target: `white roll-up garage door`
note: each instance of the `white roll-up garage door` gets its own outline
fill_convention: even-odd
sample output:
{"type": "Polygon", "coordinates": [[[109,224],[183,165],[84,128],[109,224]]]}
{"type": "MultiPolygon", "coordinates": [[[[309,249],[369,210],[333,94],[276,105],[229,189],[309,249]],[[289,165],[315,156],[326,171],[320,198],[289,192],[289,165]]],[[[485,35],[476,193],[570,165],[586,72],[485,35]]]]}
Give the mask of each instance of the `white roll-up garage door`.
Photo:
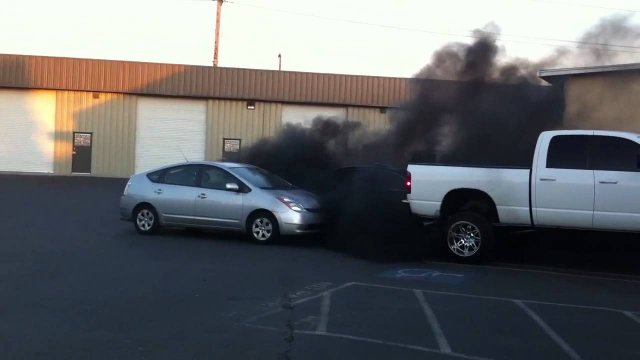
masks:
{"type": "Polygon", "coordinates": [[[173,163],[184,162],[186,157],[189,161],[198,161],[204,159],[205,151],[206,127],[206,102],[201,100],[192,100],[180,99],[139,97],[138,104],[136,134],[136,146],[135,169],[139,172],[173,163]]]}
{"type": "Polygon", "coordinates": [[[28,90],[0,90],[0,171],[23,172],[38,172],[53,173],[56,93],[52,91],[28,90]]]}
{"type": "Polygon", "coordinates": [[[300,105],[291,105],[285,104],[282,108],[282,124],[299,124],[305,127],[310,127],[313,119],[319,116],[326,118],[334,118],[339,121],[345,120],[347,116],[347,109],[344,107],[316,106],[300,105]]]}

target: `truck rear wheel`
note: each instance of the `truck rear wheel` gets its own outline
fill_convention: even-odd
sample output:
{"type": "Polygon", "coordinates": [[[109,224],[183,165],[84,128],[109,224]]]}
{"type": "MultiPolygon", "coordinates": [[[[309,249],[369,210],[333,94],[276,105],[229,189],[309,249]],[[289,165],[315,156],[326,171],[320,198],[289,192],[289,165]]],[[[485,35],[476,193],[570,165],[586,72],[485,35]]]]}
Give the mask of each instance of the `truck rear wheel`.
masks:
{"type": "Polygon", "coordinates": [[[485,259],[493,245],[494,239],[494,235],[491,223],[483,215],[473,212],[460,212],[454,214],[448,218],[445,224],[444,231],[445,243],[449,257],[462,262],[476,263],[485,259]]]}

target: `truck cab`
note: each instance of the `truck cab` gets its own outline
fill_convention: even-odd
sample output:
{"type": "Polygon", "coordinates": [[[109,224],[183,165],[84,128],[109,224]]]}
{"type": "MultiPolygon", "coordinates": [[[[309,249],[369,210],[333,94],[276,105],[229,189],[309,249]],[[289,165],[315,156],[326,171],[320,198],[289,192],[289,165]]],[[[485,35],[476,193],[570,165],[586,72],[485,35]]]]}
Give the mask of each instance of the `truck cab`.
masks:
{"type": "Polygon", "coordinates": [[[540,133],[530,168],[447,166],[436,164],[409,164],[408,171],[412,176],[412,191],[407,197],[413,213],[419,216],[438,220],[443,226],[448,248],[453,256],[467,260],[476,260],[486,255],[493,240],[492,227],[496,225],[563,228],[593,230],[640,232],[640,135],[626,132],[590,130],[560,130],[540,133]]]}
{"type": "Polygon", "coordinates": [[[539,138],[532,170],[532,200],[533,224],[537,226],[624,231],[640,231],[640,135],[631,133],[604,131],[574,131],[543,132],[539,138]]]}

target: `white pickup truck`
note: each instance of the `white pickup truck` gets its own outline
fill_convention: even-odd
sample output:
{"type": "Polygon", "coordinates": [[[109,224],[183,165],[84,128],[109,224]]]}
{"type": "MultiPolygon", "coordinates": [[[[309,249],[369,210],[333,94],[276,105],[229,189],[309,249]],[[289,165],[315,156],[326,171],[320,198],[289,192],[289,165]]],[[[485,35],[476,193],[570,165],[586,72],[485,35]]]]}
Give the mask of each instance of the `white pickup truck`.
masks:
{"type": "Polygon", "coordinates": [[[409,164],[407,185],[410,192],[407,197],[413,213],[424,218],[441,220],[449,254],[460,259],[475,261],[482,259],[488,253],[493,241],[493,225],[565,228],[640,232],[640,134],[607,131],[564,130],[541,133],[537,142],[531,168],[513,168],[446,166],[425,164],[409,164]]]}

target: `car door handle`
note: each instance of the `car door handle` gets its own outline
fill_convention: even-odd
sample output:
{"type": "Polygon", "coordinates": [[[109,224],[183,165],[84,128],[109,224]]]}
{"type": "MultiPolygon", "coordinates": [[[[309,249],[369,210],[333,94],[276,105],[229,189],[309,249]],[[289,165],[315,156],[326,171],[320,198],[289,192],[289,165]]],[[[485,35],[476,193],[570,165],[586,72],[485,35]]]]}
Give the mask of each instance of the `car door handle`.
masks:
{"type": "Polygon", "coordinates": [[[556,181],[556,178],[544,177],[543,177],[538,180],[542,181],[546,181],[551,182],[556,181]]]}
{"type": "Polygon", "coordinates": [[[197,197],[200,199],[206,199],[207,197],[207,195],[203,193],[200,193],[197,197]]]}
{"type": "Polygon", "coordinates": [[[600,180],[599,183],[602,184],[618,184],[618,181],[616,180],[600,180]]]}
{"type": "Polygon", "coordinates": [[[163,192],[163,190],[161,189],[157,189],[153,192],[157,194],[162,194],[163,192]]]}

